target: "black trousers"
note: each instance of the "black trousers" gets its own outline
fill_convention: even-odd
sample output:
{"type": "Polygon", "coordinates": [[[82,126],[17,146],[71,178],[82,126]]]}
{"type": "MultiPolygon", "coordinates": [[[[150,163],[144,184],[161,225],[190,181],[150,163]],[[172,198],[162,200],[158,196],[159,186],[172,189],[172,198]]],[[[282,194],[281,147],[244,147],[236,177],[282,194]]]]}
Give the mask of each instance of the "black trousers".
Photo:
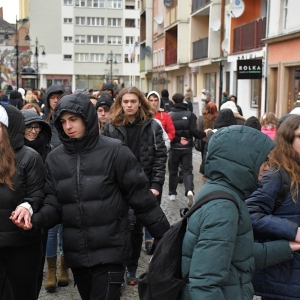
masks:
{"type": "Polygon", "coordinates": [[[123,265],[105,264],[103,265],[98,265],[88,268],[72,268],[73,276],[82,300],[120,300],[120,291],[121,285],[124,280],[123,265]]]}
{"type": "Polygon", "coordinates": [[[189,149],[184,149],[180,150],[176,149],[170,149],[169,154],[168,166],[169,172],[169,195],[177,195],[176,191],[178,183],[178,169],[179,165],[181,166],[183,182],[185,189],[185,196],[189,190],[194,191],[193,175],[192,152],[192,148],[187,148],[189,149]]]}
{"type": "Polygon", "coordinates": [[[22,300],[26,298],[26,300],[37,300],[37,285],[40,267],[42,259],[42,245],[41,242],[21,247],[12,247],[0,248],[0,299],[5,299],[8,293],[10,293],[11,300],[22,300]],[[10,285],[10,291],[7,290],[10,285]]]}

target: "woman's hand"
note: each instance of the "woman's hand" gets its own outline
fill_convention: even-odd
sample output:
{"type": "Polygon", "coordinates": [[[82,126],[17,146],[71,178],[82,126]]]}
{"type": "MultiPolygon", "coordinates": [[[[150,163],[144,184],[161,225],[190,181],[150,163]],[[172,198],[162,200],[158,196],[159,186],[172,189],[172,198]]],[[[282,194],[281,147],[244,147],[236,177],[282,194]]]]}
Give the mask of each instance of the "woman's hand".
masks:
{"type": "Polygon", "coordinates": [[[300,249],[300,243],[294,242],[289,242],[289,245],[292,251],[299,251],[300,249]]]}
{"type": "Polygon", "coordinates": [[[156,195],[156,198],[159,194],[159,192],[155,189],[151,189],[151,190],[155,197],[156,195]]]}
{"type": "Polygon", "coordinates": [[[31,217],[30,213],[26,208],[19,206],[16,210],[12,212],[11,216],[9,219],[17,226],[24,229],[24,230],[28,230],[32,229],[31,217]]]}

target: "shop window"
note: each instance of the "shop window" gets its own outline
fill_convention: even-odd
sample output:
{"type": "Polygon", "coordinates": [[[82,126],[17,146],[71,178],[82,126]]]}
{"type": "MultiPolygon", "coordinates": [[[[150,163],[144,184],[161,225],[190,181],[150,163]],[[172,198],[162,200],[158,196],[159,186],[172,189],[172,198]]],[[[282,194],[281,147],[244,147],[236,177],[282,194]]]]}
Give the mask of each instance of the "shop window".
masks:
{"type": "Polygon", "coordinates": [[[253,108],[258,108],[260,103],[261,91],[261,79],[252,79],[251,82],[251,97],[250,102],[251,100],[250,107],[253,108]]]}
{"type": "Polygon", "coordinates": [[[209,93],[210,101],[215,102],[215,98],[216,84],[216,73],[206,73],[205,76],[205,89],[209,91],[209,93]]]}

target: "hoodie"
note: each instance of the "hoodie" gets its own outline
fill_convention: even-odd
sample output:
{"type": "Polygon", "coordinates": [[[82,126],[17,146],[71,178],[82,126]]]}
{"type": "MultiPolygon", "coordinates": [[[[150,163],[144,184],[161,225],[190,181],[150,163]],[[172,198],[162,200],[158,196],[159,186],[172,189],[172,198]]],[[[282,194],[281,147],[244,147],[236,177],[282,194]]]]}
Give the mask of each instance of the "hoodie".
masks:
{"type": "Polygon", "coordinates": [[[169,112],[171,111],[171,108],[173,104],[171,100],[169,100],[169,94],[168,90],[164,89],[161,92],[162,97],[161,98],[161,103],[160,107],[164,109],[164,111],[169,112]]]}
{"type": "Polygon", "coordinates": [[[246,119],[241,115],[240,114],[238,111],[237,105],[232,101],[228,101],[221,105],[220,111],[221,109],[227,108],[231,109],[234,115],[234,116],[237,120],[237,125],[244,125],[246,119]]]}
{"type": "Polygon", "coordinates": [[[149,102],[149,97],[154,94],[155,95],[158,97],[158,104],[154,118],[160,121],[170,140],[171,142],[175,136],[175,128],[171,117],[168,113],[164,112],[164,110],[165,109],[161,108],[161,99],[159,93],[158,93],[156,91],[152,91],[147,94],[147,99],[149,102]]]}

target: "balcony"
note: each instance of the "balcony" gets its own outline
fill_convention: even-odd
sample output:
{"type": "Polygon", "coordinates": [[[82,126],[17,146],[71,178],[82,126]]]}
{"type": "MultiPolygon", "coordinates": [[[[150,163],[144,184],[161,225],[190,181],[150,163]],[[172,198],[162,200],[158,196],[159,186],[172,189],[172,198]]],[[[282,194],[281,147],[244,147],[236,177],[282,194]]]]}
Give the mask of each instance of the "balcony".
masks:
{"type": "Polygon", "coordinates": [[[199,40],[195,42],[193,42],[193,60],[196,60],[206,58],[208,57],[208,38],[204,38],[204,39],[199,40]]]}
{"type": "Polygon", "coordinates": [[[264,16],[264,18],[257,20],[255,20],[247,24],[241,26],[234,29],[234,47],[233,52],[239,52],[259,48],[264,46],[264,42],[261,40],[265,38],[266,30],[266,19],[264,16]]]}
{"type": "Polygon", "coordinates": [[[192,3],[192,13],[196,12],[198,10],[204,6],[211,1],[209,0],[193,0],[192,3]]]}
{"type": "Polygon", "coordinates": [[[145,59],[141,60],[140,61],[140,72],[145,72],[145,59]]]}
{"type": "Polygon", "coordinates": [[[175,49],[167,50],[166,53],[166,66],[174,64],[177,64],[177,48],[175,49]]]}
{"type": "Polygon", "coordinates": [[[176,22],[177,20],[177,6],[176,6],[173,8],[168,12],[167,12],[166,16],[165,25],[167,27],[176,22]]]}

